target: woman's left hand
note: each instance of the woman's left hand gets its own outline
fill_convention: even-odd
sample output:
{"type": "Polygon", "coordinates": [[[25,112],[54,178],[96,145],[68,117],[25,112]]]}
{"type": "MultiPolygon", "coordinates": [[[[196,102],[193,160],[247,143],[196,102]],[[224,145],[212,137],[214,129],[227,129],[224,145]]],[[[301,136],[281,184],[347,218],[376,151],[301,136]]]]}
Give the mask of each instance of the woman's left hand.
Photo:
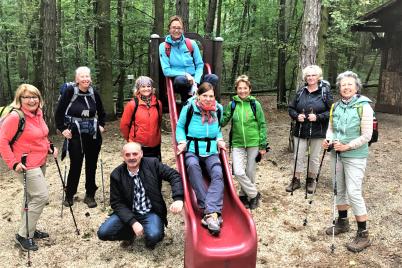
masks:
{"type": "Polygon", "coordinates": [[[264,156],[266,154],[266,150],[264,149],[260,149],[259,152],[261,155],[262,156],[264,156]]]}
{"type": "Polygon", "coordinates": [[[104,127],[100,126],[99,125],[99,129],[102,134],[105,130],[104,127]]]}
{"type": "Polygon", "coordinates": [[[309,114],[308,115],[308,119],[310,122],[314,122],[318,119],[317,118],[316,114],[312,113],[311,113],[309,114]]]}

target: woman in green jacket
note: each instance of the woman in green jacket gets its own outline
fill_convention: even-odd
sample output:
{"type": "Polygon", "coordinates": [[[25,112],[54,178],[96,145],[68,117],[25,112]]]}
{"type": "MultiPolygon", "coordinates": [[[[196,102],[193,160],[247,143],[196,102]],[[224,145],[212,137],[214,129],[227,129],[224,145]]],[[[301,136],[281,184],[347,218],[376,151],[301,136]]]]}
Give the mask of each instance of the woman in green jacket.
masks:
{"type": "Polygon", "coordinates": [[[233,172],[241,187],[239,194],[239,198],[246,208],[254,209],[258,207],[261,196],[257,189],[255,182],[256,163],[266,152],[267,145],[266,136],[267,131],[264,113],[260,103],[254,97],[250,95],[251,91],[251,83],[249,79],[246,75],[241,75],[236,79],[235,86],[237,95],[225,107],[221,125],[224,126],[232,119],[230,135],[230,144],[233,154],[233,172]]]}

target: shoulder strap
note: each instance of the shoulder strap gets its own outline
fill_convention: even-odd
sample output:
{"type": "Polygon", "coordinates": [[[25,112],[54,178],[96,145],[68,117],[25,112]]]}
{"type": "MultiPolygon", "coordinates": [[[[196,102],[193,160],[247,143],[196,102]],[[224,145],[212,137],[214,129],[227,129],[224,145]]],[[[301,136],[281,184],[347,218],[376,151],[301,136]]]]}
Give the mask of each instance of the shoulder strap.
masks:
{"type": "Polygon", "coordinates": [[[188,128],[192,118],[193,112],[194,114],[194,109],[192,103],[189,103],[189,105],[186,116],[185,128],[184,126],[186,137],[188,133],[188,128]]]}
{"type": "Polygon", "coordinates": [[[254,99],[253,98],[250,102],[250,105],[255,118],[257,121],[256,108],[256,103],[254,99]]]}
{"type": "MultiPolygon", "coordinates": [[[[137,111],[139,102],[137,96],[136,96],[133,98],[134,102],[134,110],[132,114],[131,121],[130,119],[129,131],[129,133],[134,122],[135,125],[135,115],[137,111]]],[[[135,130],[134,132],[134,138],[135,136],[135,130]]]]}
{"type": "MultiPolygon", "coordinates": [[[[187,48],[191,54],[192,56],[193,54],[193,50],[194,52],[193,46],[191,40],[192,39],[186,38],[185,39],[185,43],[187,48]]],[[[167,42],[164,42],[165,50],[165,52],[168,58],[170,57],[171,49],[171,44],[167,42]]]]}
{"type": "Polygon", "coordinates": [[[191,55],[193,55],[193,51],[194,51],[192,44],[191,39],[187,38],[185,38],[185,42],[186,46],[189,51],[191,55]]]}
{"type": "Polygon", "coordinates": [[[330,117],[329,118],[332,125],[333,125],[333,112],[336,107],[337,102],[336,102],[332,104],[330,110],[330,117]]]}
{"type": "Polygon", "coordinates": [[[25,118],[24,114],[21,110],[16,108],[12,108],[10,112],[14,111],[18,114],[19,118],[19,121],[17,131],[13,138],[11,140],[9,144],[10,144],[11,147],[18,139],[22,134],[23,131],[25,127],[25,118]]]}
{"type": "Polygon", "coordinates": [[[170,57],[171,48],[171,44],[167,42],[164,42],[165,50],[165,52],[168,58],[170,57]]]}

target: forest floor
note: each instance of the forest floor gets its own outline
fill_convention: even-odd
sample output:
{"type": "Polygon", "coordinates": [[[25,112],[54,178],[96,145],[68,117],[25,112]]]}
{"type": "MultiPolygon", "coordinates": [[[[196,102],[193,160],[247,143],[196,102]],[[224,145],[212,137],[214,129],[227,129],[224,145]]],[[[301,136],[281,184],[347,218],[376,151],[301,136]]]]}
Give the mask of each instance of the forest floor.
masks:
{"type": "MultiPolygon", "coordinates": [[[[268,135],[272,150],[258,166],[257,173],[257,184],[263,198],[259,208],[251,212],[256,225],[258,237],[257,267],[402,267],[402,212],[401,191],[402,157],[401,150],[402,116],[383,114],[377,114],[380,128],[379,142],[371,145],[364,185],[364,194],[368,209],[369,217],[368,226],[373,245],[359,254],[349,252],[344,245],[355,235],[356,227],[355,220],[351,218],[351,232],[335,237],[335,252],[331,253],[332,238],[324,233],[325,228],[332,224],[332,186],[329,171],[329,157],[325,158],[316,194],[309,213],[307,226],[302,226],[309,205],[304,196],[304,190],[296,190],[292,196],[284,190],[292,175],[292,155],[288,150],[289,119],[286,111],[275,110],[275,97],[262,96],[258,98],[264,103],[268,125],[268,135]]],[[[47,165],[47,177],[50,199],[38,223],[38,229],[50,232],[50,238],[38,241],[39,250],[31,254],[33,267],[182,267],[184,262],[184,221],[181,215],[168,214],[169,225],[166,231],[165,239],[152,251],[145,249],[143,239],[137,239],[132,246],[125,248],[120,247],[119,242],[102,242],[95,236],[98,228],[107,217],[111,207],[103,209],[100,168],[97,177],[99,189],[96,196],[98,207],[90,209],[82,202],[84,197],[84,179],[81,179],[77,196],[73,208],[81,235],[77,236],[69,210],[64,207],[63,218],[60,217],[61,203],[61,185],[54,160],[49,157],[47,165]]],[[[0,267],[18,267],[26,265],[26,255],[14,244],[14,238],[20,219],[23,188],[14,172],[8,171],[2,164],[0,186],[0,267]]],[[[105,188],[108,206],[109,186],[109,174],[121,162],[120,151],[123,144],[116,122],[107,123],[102,152],[104,167],[105,188]]],[[[162,155],[164,162],[173,167],[175,166],[170,133],[163,132],[162,155]]],[[[170,187],[164,185],[164,193],[168,205],[172,202],[170,195],[170,187]]],[[[56,144],[61,145],[61,138],[54,137],[56,144]]],[[[65,163],[61,163],[63,170],[65,163]]]]}

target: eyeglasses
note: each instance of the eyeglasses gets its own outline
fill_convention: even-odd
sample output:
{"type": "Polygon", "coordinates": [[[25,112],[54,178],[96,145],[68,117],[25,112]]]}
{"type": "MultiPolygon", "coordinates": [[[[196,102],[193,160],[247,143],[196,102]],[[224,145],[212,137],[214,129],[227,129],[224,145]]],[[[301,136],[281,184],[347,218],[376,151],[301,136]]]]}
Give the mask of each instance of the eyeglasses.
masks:
{"type": "Polygon", "coordinates": [[[37,96],[21,96],[22,99],[27,100],[37,100],[40,98],[37,96]]]}
{"type": "Polygon", "coordinates": [[[180,31],[184,28],[180,27],[170,27],[171,30],[178,31],[180,31]]]}

